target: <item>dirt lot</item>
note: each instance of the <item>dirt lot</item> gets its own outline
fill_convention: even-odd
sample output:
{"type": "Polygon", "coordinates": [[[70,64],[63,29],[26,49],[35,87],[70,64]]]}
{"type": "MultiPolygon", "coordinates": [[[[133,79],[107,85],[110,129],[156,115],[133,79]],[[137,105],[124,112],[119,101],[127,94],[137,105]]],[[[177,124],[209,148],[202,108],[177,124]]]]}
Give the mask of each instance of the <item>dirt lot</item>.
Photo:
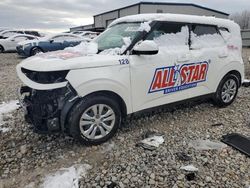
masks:
{"type": "MultiPolygon", "coordinates": [[[[250,136],[250,89],[241,88],[237,100],[229,107],[222,109],[216,108],[208,101],[182,105],[171,109],[161,109],[149,115],[145,114],[127,120],[124,126],[112,140],[100,146],[88,147],[80,145],[67,136],[59,134],[53,135],[38,135],[32,132],[31,127],[23,120],[23,112],[19,110],[3,117],[4,126],[12,129],[7,132],[0,132],[0,188],[38,187],[42,185],[45,176],[62,168],[71,166],[75,164],[89,164],[92,168],[88,171],[87,175],[80,180],[80,187],[129,187],[250,187],[250,158],[229,147],[218,150],[197,150],[190,146],[190,142],[202,139],[219,142],[222,135],[235,132],[250,136]],[[163,133],[165,142],[152,152],[135,145],[149,131],[163,133]],[[191,164],[198,168],[194,180],[190,181],[186,179],[187,172],[180,170],[180,166],[191,164]],[[180,151],[189,156],[189,160],[184,160],[177,156],[180,151]],[[211,126],[219,122],[220,126],[211,126]]],[[[15,53],[0,54],[0,75],[2,79],[0,87],[0,102],[5,102],[17,99],[16,90],[21,84],[16,76],[15,67],[21,60],[15,53]]],[[[250,55],[250,49],[244,49],[243,54],[246,67],[246,75],[250,79],[250,66],[247,60],[250,55]]]]}

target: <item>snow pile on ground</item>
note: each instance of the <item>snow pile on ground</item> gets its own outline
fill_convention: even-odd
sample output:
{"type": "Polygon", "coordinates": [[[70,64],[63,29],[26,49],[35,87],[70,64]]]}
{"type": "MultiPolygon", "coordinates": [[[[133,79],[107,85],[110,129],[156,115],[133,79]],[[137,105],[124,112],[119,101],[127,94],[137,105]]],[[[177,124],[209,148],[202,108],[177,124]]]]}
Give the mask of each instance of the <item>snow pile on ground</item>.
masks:
{"type": "Polygon", "coordinates": [[[181,32],[175,33],[171,33],[162,35],[156,38],[154,38],[154,40],[160,47],[164,47],[164,49],[169,50],[180,50],[180,48],[184,48],[188,50],[189,46],[188,45],[188,27],[182,27],[181,32]]]}
{"type": "Polygon", "coordinates": [[[227,145],[220,142],[215,142],[208,140],[192,140],[194,141],[190,141],[189,146],[195,148],[197,150],[220,150],[226,147],[227,147],[227,145]]]}
{"type": "Polygon", "coordinates": [[[17,100],[14,100],[10,101],[6,103],[5,102],[1,104],[0,105],[0,132],[5,132],[9,131],[9,128],[5,128],[1,126],[5,123],[3,121],[3,116],[9,113],[10,113],[15,110],[19,108],[20,107],[17,103],[19,102],[17,100]]]}
{"type": "Polygon", "coordinates": [[[87,164],[82,164],[84,165],[77,165],[67,168],[65,168],[61,169],[54,174],[53,175],[49,175],[46,177],[42,187],[45,188],[79,188],[79,178],[82,177],[86,176],[87,171],[92,168],[91,167],[91,166],[87,164]]]}
{"type": "Polygon", "coordinates": [[[141,141],[140,143],[148,145],[154,147],[158,147],[162,144],[164,143],[164,139],[163,136],[153,136],[148,138],[147,138],[141,141]]]}
{"type": "Polygon", "coordinates": [[[179,169],[191,172],[195,172],[198,171],[198,168],[197,168],[192,165],[186,165],[188,166],[183,166],[179,169]]]}

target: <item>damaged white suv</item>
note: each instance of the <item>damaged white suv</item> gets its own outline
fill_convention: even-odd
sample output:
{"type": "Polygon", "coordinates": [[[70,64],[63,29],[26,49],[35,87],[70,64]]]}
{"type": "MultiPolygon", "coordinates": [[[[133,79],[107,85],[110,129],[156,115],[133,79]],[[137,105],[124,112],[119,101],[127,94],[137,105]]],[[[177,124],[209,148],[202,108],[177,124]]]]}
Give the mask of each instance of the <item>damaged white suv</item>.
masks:
{"type": "Polygon", "coordinates": [[[239,26],[230,20],[218,19],[213,17],[166,14],[145,14],[121,18],[113,22],[106,31],[90,43],[83,43],[78,46],[61,51],[37,55],[24,61],[17,66],[17,73],[19,77],[26,86],[20,89],[20,97],[21,103],[26,110],[26,117],[34,126],[37,131],[45,133],[58,131],[67,132],[75,138],[87,144],[99,144],[109,139],[115,134],[121,123],[122,118],[126,115],[154,107],[200,97],[211,97],[220,106],[227,106],[233,102],[244,79],[244,66],[241,54],[241,39],[239,26]]]}

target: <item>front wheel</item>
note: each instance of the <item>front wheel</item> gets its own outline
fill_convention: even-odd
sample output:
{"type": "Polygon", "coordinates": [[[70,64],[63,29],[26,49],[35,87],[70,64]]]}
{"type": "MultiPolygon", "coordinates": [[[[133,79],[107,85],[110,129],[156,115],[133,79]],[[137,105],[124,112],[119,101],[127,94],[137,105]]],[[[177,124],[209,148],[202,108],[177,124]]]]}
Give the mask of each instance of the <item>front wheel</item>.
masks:
{"type": "Polygon", "coordinates": [[[71,111],[69,115],[69,130],[71,135],[76,139],[80,141],[85,144],[91,145],[95,145],[103,143],[115,135],[120,125],[121,121],[121,111],[119,106],[117,102],[105,96],[90,96],[85,98],[76,105],[71,111]]]}
{"type": "Polygon", "coordinates": [[[33,56],[39,53],[42,53],[43,52],[41,48],[37,47],[35,47],[31,49],[30,55],[33,56]]]}
{"type": "Polygon", "coordinates": [[[225,107],[231,104],[235,99],[237,95],[239,86],[239,82],[238,78],[234,75],[230,75],[232,74],[228,75],[227,75],[223,78],[218,87],[215,95],[215,99],[214,99],[217,106],[221,107],[225,107]]]}

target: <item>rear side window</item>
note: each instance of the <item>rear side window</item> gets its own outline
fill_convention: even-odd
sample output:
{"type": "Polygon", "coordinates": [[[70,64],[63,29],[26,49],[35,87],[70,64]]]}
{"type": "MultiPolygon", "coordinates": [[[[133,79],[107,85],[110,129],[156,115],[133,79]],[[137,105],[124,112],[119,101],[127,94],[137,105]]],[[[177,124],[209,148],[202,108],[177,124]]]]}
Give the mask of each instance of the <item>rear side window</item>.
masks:
{"type": "Polygon", "coordinates": [[[197,25],[196,25],[193,25],[192,27],[193,33],[197,35],[198,36],[206,35],[211,34],[209,35],[217,34],[218,32],[216,27],[214,26],[197,25]]]}
{"type": "Polygon", "coordinates": [[[39,33],[35,31],[25,31],[25,34],[34,35],[35,36],[39,36],[39,33]]]}
{"type": "Polygon", "coordinates": [[[206,25],[200,25],[196,24],[198,25],[192,25],[191,30],[191,49],[195,49],[210,48],[217,47],[225,45],[225,41],[218,30],[216,26],[206,25]]]}
{"type": "Polygon", "coordinates": [[[164,47],[170,49],[184,47],[187,49],[188,49],[188,39],[189,35],[188,26],[182,23],[173,23],[163,22],[159,22],[159,23],[152,31],[148,36],[146,39],[147,40],[154,40],[160,47],[164,47]]]}

